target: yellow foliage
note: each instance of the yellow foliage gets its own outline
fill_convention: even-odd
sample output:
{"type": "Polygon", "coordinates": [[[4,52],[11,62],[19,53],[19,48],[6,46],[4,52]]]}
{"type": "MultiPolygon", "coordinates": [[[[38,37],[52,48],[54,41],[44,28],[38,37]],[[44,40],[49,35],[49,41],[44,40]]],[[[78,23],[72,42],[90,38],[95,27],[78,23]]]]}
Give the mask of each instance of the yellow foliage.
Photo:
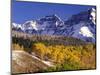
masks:
{"type": "Polygon", "coordinates": [[[42,60],[44,56],[47,52],[48,51],[45,45],[41,43],[36,43],[35,46],[36,51],[38,52],[41,58],[42,60]]]}
{"type": "MultiPolygon", "coordinates": [[[[86,45],[86,47],[84,46],[85,47],[81,46],[71,46],[57,45],[50,45],[46,46],[45,44],[41,43],[35,43],[34,47],[35,46],[34,48],[36,52],[40,57],[42,59],[46,58],[45,57],[45,56],[49,58],[47,59],[50,59],[52,62],[62,64],[65,62],[73,63],[77,63],[81,65],[80,66],[84,68],[84,66],[85,68],[87,64],[88,66],[87,62],[90,64],[88,65],[90,65],[94,63],[95,63],[95,59],[93,57],[93,62],[90,62],[90,58],[91,60],[93,56],[93,52],[96,50],[92,50],[93,51],[89,50],[89,48],[88,49],[86,45]],[[85,62],[85,60],[89,60],[87,61],[85,62]],[[49,57],[47,56],[49,55],[49,57]]],[[[93,47],[91,49],[94,47],[92,46],[90,46],[91,47],[93,47]]],[[[88,48],[89,46],[88,44],[88,48]]]]}
{"type": "Polygon", "coordinates": [[[18,44],[12,44],[12,50],[24,50],[23,46],[21,46],[18,44]]]}

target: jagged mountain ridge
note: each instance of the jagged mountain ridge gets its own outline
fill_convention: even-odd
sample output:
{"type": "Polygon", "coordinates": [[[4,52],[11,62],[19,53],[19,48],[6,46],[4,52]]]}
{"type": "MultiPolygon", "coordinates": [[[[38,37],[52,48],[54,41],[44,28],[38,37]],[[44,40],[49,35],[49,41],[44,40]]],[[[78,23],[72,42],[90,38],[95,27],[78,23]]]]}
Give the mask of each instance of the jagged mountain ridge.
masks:
{"type": "Polygon", "coordinates": [[[19,31],[21,31],[27,33],[34,34],[38,34],[53,35],[58,35],[69,36],[81,39],[88,42],[94,42],[95,44],[96,36],[95,38],[96,34],[96,27],[95,18],[96,10],[93,8],[90,9],[86,11],[84,11],[74,15],[67,20],[66,21],[62,21],[56,14],[48,16],[46,16],[40,19],[36,20],[27,21],[23,24],[20,24],[12,23],[12,29],[19,31]]]}

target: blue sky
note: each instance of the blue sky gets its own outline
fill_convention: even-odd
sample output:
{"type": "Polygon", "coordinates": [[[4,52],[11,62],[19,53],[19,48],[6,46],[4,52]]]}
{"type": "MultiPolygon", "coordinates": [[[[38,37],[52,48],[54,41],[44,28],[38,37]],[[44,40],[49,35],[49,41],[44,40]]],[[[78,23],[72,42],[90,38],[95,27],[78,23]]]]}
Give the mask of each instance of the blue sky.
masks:
{"type": "Polygon", "coordinates": [[[71,15],[76,14],[82,11],[85,11],[95,6],[78,5],[66,4],[62,4],[48,3],[33,2],[25,2],[17,1],[13,1],[12,4],[12,8],[11,12],[12,14],[11,19],[12,17],[12,22],[21,23],[23,23],[28,20],[33,20],[41,18],[47,15],[57,14],[62,20],[68,19],[71,15]]]}

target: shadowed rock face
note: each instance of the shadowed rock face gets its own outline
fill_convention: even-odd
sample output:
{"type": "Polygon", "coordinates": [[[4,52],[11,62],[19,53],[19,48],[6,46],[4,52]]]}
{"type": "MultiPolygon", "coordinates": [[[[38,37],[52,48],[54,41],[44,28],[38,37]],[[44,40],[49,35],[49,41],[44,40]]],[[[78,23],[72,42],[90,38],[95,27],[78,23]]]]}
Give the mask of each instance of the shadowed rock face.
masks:
{"type": "Polygon", "coordinates": [[[39,60],[37,60],[37,59],[33,57],[29,54],[23,51],[13,51],[12,54],[12,72],[13,74],[20,73],[31,73],[41,71],[48,68],[49,66],[45,64],[39,60]]]}

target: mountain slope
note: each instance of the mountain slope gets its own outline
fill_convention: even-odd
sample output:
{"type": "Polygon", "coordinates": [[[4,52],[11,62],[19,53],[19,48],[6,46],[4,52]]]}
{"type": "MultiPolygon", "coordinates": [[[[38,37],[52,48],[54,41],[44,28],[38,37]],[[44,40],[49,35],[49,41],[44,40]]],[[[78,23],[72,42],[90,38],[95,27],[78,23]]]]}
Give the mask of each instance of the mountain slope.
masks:
{"type": "Polygon", "coordinates": [[[96,26],[94,22],[95,22],[95,17],[94,19],[95,15],[94,15],[96,12],[96,10],[92,8],[92,9],[89,10],[84,12],[80,12],[79,14],[74,15],[66,21],[65,22],[66,27],[67,25],[66,29],[67,28],[66,30],[69,30],[67,32],[68,34],[66,35],[72,36],[78,38],[80,38],[86,41],[91,42],[95,42],[96,30],[96,26]]]}

